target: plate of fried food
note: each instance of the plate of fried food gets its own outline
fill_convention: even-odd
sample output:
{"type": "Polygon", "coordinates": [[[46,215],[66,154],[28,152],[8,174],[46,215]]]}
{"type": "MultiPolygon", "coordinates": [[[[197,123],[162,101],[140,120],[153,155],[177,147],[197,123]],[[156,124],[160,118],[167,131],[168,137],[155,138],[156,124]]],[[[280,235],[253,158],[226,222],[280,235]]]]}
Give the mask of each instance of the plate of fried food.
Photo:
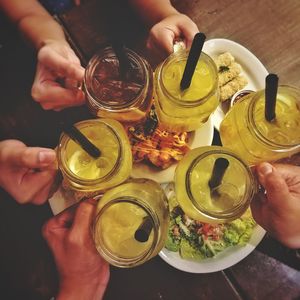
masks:
{"type": "Polygon", "coordinates": [[[157,121],[154,107],[153,107],[145,123],[134,126],[130,126],[126,128],[129,139],[130,140],[134,163],[131,178],[146,178],[154,180],[160,183],[165,183],[173,181],[176,165],[189,150],[199,147],[211,145],[213,138],[213,124],[211,118],[197,130],[192,132],[172,132],[161,129],[157,121]]]}
{"type": "Polygon", "coordinates": [[[256,91],[264,88],[265,84],[265,78],[268,74],[268,71],[255,55],[243,46],[233,41],[226,39],[212,39],[205,42],[203,49],[203,51],[213,58],[218,68],[220,96],[220,104],[212,116],[212,121],[215,128],[219,131],[220,124],[230,107],[230,100],[239,90],[249,90],[256,91]]]}

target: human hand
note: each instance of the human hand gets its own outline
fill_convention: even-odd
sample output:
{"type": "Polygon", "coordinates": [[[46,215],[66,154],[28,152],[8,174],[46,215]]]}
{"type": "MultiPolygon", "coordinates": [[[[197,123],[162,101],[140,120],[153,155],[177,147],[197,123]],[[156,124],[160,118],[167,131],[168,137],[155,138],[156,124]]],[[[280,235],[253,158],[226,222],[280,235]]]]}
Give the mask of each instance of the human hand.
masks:
{"type": "Polygon", "coordinates": [[[75,106],[79,106],[85,103],[85,97],[83,91],[78,88],[78,84],[82,82],[84,75],[84,68],[80,66],[80,61],[74,52],[66,42],[58,41],[49,41],[42,47],[40,49],[38,53],[38,60],[36,73],[31,93],[34,100],[40,103],[43,108],[47,110],[52,110],[59,111],[65,108],[75,106]]]}
{"type": "Polygon", "coordinates": [[[91,225],[95,214],[96,206],[96,201],[92,198],[79,204],[78,209],[74,206],[64,211],[51,219],[44,225],[43,234],[54,256],[60,279],[60,287],[58,296],[56,298],[57,300],[61,299],[84,300],[102,299],[104,293],[109,279],[109,265],[98,253],[93,242],[91,231],[91,225]]]}
{"type": "Polygon", "coordinates": [[[165,57],[173,52],[173,47],[175,39],[183,39],[187,48],[190,48],[195,34],[199,32],[196,24],[187,16],[183,14],[177,13],[178,14],[173,14],[165,18],[161,21],[153,26],[150,31],[149,37],[147,42],[147,46],[150,50],[155,52],[161,56],[165,57]]]}
{"type": "Polygon", "coordinates": [[[13,196],[17,202],[22,204],[25,203],[42,204],[47,200],[53,184],[55,180],[57,171],[56,168],[56,154],[54,150],[45,148],[35,147],[28,147],[20,141],[16,140],[7,140],[0,142],[0,186],[13,196]]]}
{"type": "Polygon", "coordinates": [[[260,193],[253,200],[251,204],[252,213],[255,220],[273,236],[288,247],[293,248],[300,248],[300,224],[299,220],[300,216],[300,167],[284,164],[276,164],[272,165],[268,163],[261,163],[256,168],[259,180],[261,184],[266,190],[266,194],[260,193]]]}

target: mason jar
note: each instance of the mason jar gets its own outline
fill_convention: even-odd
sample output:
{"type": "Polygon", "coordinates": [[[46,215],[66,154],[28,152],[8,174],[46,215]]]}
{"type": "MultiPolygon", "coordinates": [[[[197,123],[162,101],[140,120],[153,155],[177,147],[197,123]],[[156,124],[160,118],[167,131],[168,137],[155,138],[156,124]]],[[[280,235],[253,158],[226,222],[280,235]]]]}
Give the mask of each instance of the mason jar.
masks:
{"type": "Polygon", "coordinates": [[[111,264],[118,267],[127,268],[136,266],[142,264],[158,254],[163,247],[167,236],[169,216],[168,200],[163,190],[158,183],[147,179],[134,179],[108,190],[98,202],[96,217],[93,226],[93,235],[96,247],[101,256],[111,264]]]}
{"type": "Polygon", "coordinates": [[[193,149],[186,154],[176,167],[175,176],[175,190],[177,199],[183,211],[190,217],[196,220],[208,223],[220,223],[229,222],[241,216],[247,209],[254,195],[257,191],[257,183],[251,171],[246,162],[229,149],[218,146],[207,146],[193,149]],[[216,168],[216,162],[221,160],[226,162],[226,169],[221,170],[216,168]],[[221,171],[223,175],[217,183],[214,176],[220,176],[221,171]]]}
{"type": "Polygon", "coordinates": [[[148,62],[142,57],[128,48],[124,48],[125,54],[128,60],[125,66],[125,70],[120,69],[119,61],[112,47],[106,47],[93,56],[89,62],[86,69],[84,79],[84,87],[87,99],[87,103],[90,110],[96,117],[112,118],[122,122],[131,122],[136,123],[144,120],[151,107],[153,100],[153,72],[148,62]]]}
{"type": "Polygon", "coordinates": [[[246,161],[251,166],[263,161],[275,161],[282,158],[290,156],[300,151],[300,89],[289,86],[283,85],[278,87],[275,112],[276,116],[274,120],[270,122],[265,119],[265,90],[251,93],[241,98],[230,110],[225,116],[220,126],[220,135],[222,144],[235,152],[246,161]]]}
{"type": "Polygon", "coordinates": [[[59,167],[68,186],[77,191],[87,192],[102,191],[117,185],[126,180],[130,175],[132,168],[132,157],[130,144],[124,128],[118,121],[110,119],[93,119],[79,122],[74,125],[84,135],[100,150],[101,154],[99,158],[93,158],[65,133],[61,133],[58,149],[58,159],[59,167]]]}
{"type": "Polygon", "coordinates": [[[180,84],[187,60],[189,54],[188,50],[180,50],[172,54],[156,68],[154,78],[154,98],[156,111],[160,125],[168,130],[179,131],[179,132],[196,130],[204,124],[215,110],[219,103],[218,74],[217,68],[213,60],[206,54],[202,52],[197,63],[195,71],[189,88],[182,91],[180,88],[180,84]]]}

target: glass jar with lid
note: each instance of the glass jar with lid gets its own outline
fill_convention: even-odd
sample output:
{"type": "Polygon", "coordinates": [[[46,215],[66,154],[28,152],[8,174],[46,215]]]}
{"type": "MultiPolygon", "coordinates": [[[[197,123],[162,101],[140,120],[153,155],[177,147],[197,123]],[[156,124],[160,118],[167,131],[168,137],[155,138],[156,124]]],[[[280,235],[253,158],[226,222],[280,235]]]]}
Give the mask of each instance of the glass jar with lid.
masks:
{"type": "Polygon", "coordinates": [[[175,186],[176,196],[179,203],[184,212],[193,219],[208,223],[219,223],[228,222],[240,217],[247,209],[254,195],[257,191],[257,183],[250,169],[246,163],[232,151],[226,148],[218,146],[207,146],[193,149],[184,156],[177,166],[175,173],[175,186]],[[221,160],[226,162],[226,169],[216,169],[216,162],[221,160]],[[213,174],[218,177],[223,171],[223,176],[219,182],[212,183],[213,174]]]}
{"type": "Polygon", "coordinates": [[[206,54],[202,52],[197,63],[190,87],[185,90],[180,90],[180,84],[188,57],[188,50],[180,50],[170,55],[167,59],[158,66],[155,71],[154,82],[154,96],[155,106],[159,122],[165,129],[182,132],[195,130],[202,126],[208,119],[211,114],[217,107],[219,103],[218,75],[217,68],[213,60],[206,54]]]}
{"type": "Polygon", "coordinates": [[[152,105],[153,89],[153,72],[151,67],[145,59],[130,49],[124,48],[125,55],[127,56],[125,67],[120,66],[119,61],[111,46],[102,49],[95,55],[91,59],[88,64],[85,72],[84,83],[88,106],[90,110],[95,116],[115,119],[121,122],[131,122],[136,123],[144,120],[152,105]]]}
{"type": "Polygon", "coordinates": [[[223,145],[231,149],[237,153],[251,165],[264,161],[273,161],[290,156],[300,151],[300,89],[292,86],[282,85],[278,87],[275,112],[276,118],[270,122],[265,119],[265,90],[261,90],[257,92],[253,92],[241,98],[229,111],[221,123],[220,128],[220,136],[223,145]]]}
{"type": "Polygon", "coordinates": [[[101,154],[99,158],[93,158],[66,134],[62,133],[58,147],[58,159],[59,167],[62,172],[64,179],[71,189],[78,191],[87,192],[101,191],[110,188],[123,182],[130,176],[132,168],[132,158],[131,149],[127,135],[123,127],[118,121],[110,119],[92,119],[79,122],[74,125],[100,150],[101,154]]]}
{"type": "Polygon", "coordinates": [[[133,179],[109,190],[104,193],[98,204],[96,216],[93,227],[93,235],[96,247],[101,256],[111,264],[116,266],[125,268],[132,267],[142,264],[156,255],[164,246],[167,235],[169,220],[169,211],[168,202],[165,193],[158,183],[148,179],[133,179]]]}

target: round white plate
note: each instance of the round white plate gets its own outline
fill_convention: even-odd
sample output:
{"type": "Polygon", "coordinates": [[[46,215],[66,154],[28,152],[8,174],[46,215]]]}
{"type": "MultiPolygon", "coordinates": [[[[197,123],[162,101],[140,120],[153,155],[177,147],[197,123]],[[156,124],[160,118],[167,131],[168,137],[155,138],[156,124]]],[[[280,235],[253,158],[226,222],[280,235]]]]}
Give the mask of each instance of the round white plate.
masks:
{"type": "MultiPolygon", "coordinates": [[[[142,162],[143,163],[134,163],[131,178],[146,178],[154,180],[159,183],[165,183],[173,181],[175,169],[177,165],[176,163],[172,165],[166,169],[162,170],[155,167],[142,162]]],[[[193,132],[192,133],[189,139],[188,146],[192,149],[203,146],[211,145],[213,138],[213,123],[210,117],[209,120],[199,129],[193,132]]]]}
{"type": "MultiPolygon", "coordinates": [[[[243,89],[256,91],[265,88],[265,78],[268,74],[267,70],[257,57],[246,48],[243,46],[233,41],[225,39],[212,39],[205,42],[203,49],[203,51],[209,55],[214,59],[219,55],[227,51],[231,53],[234,57],[236,62],[240,64],[243,70],[241,74],[247,79],[248,83],[243,89]]],[[[221,122],[229,108],[229,100],[224,103],[220,104],[212,116],[213,125],[218,131],[221,122]]]]}
{"type": "Polygon", "coordinates": [[[203,259],[202,261],[196,261],[184,259],[181,258],[178,252],[171,252],[165,248],[158,254],[165,262],[179,270],[191,273],[208,273],[220,271],[230,267],[234,265],[243,259],[251,253],[263,238],[265,234],[265,230],[257,224],[252,234],[251,238],[248,243],[244,246],[233,246],[226,249],[214,257],[212,258],[203,259]]]}

